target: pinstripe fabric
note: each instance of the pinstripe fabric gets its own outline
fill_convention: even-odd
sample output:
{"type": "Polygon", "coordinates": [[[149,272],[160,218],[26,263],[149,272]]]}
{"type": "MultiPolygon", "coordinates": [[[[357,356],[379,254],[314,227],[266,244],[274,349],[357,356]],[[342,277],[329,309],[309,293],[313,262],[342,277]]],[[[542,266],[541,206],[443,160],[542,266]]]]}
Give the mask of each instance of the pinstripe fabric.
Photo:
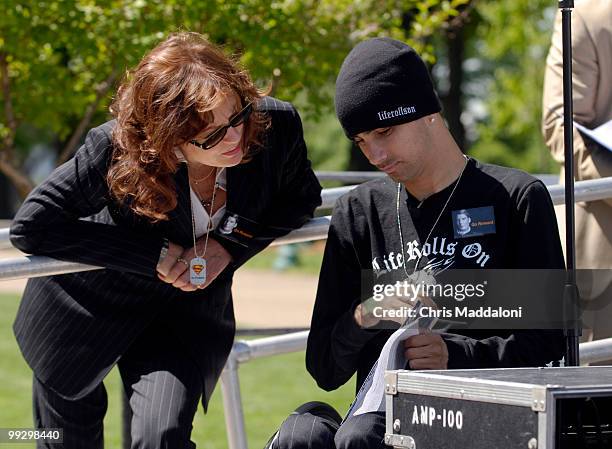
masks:
{"type": "Polygon", "coordinates": [[[388,447],[384,442],[385,426],[385,416],[384,412],[372,412],[350,417],[343,422],[334,436],[335,448],[340,449],[384,449],[388,447]]]}
{"type": "Polygon", "coordinates": [[[114,125],[112,121],[90,131],[74,158],[55,170],[50,177],[33,191],[19,210],[11,227],[11,242],[26,253],[46,255],[59,259],[103,266],[105,270],[31,279],[27,284],[14,325],[14,332],[23,355],[39,381],[67,398],[80,399],[95,393],[106,374],[144,330],[162,325],[171,330],[194,362],[201,380],[203,405],[206,406],[231,347],[235,328],[231,290],[233,271],[268,244],[275,237],[303,224],[320,202],[320,188],[308,161],[299,117],[292,105],[266,97],[258,107],[270,115],[272,127],[265,137],[265,148],[250,162],[227,170],[227,210],[260,224],[260,233],[247,243],[228,240],[220,232],[214,235],[233,257],[233,262],[207,289],[194,292],[182,292],[158,280],[154,275],[163,237],[186,247],[191,247],[191,216],[189,206],[189,187],[186,167],[182,165],[174,176],[178,203],[166,222],[151,224],[110,200],[105,178],[112,151],[110,136],[114,125]]]}
{"type": "MultiPolygon", "coordinates": [[[[166,328],[163,332],[148,332],[137,341],[120,360],[118,365],[133,414],[131,426],[132,449],[196,448],[190,440],[193,420],[202,391],[202,384],[197,368],[188,353],[182,350],[171,330],[166,328]]],[[[159,328],[164,329],[163,324],[159,328]]]]}
{"type": "Polygon", "coordinates": [[[303,413],[294,412],[283,422],[274,438],[268,444],[265,449],[383,449],[387,447],[384,442],[385,424],[385,416],[383,412],[369,413],[350,417],[340,425],[329,417],[318,415],[316,411],[303,413]]]}
{"type": "MultiPolygon", "coordinates": [[[[201,377],[190,355],[182,349],[172,332],[161,323],[157,323],[140,336],[121,358],[118,363],[119,369],[132,411],[131,433],[132,449],[196,448],[190,440],[193,420],[202,391],[201,377]]],[[[107,407],[107,395],[103,384],[99,384],[92,392],[75,401],[64,398],[34,378],[33,393],[35,424],[38,428],[62,428],[64,437],[63,445],[40,443],[38,447],[56,449],[103,448],[103,420],[107,407]]]]}
{"type": "Polygon", "coordinates": [[[103,384],[99,384],[94,390],[76,402],[62,397],[47,387],[34,377],[33,382],[33,400],[34,426],[41,429],[48,428],[58,428],[63,429],[63,440],[61,444],[37,441],[37,449],[103,449],[103,420],[108,404],[106,391],[103,384]]]}

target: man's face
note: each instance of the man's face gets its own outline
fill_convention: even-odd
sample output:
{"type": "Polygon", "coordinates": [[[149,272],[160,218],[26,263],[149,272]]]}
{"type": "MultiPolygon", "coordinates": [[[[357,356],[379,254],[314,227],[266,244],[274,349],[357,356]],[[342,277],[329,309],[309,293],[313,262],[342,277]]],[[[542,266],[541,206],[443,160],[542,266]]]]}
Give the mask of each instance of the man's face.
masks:
{"type": "Polygon", "coordinates": [[[407,123],[390,127],[376,129],[358,134],[353,139],[370,162],[397,182],[404,182],[409,181],[422,173],[424,168],[423,164],[426,159],[431,130],[425,120],[431,120],[429,116],[407,123]]]}
{"type": "Polygon", "coordinates": [[[470,226],[471,220],[469,216],[463,213],[459,213],[456,217],[457,227],[458,225],[459,230],[464,231],[470,228],[470,226]]]}

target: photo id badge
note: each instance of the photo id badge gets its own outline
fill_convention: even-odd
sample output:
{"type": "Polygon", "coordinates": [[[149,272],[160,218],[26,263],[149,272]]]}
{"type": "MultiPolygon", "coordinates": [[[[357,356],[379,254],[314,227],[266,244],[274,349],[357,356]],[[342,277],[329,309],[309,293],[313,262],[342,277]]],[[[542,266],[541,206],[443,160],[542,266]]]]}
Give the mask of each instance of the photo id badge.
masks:
{"type": "Polygon", "coordinates": [[[203,285],[206,281],[206,260],[200,257],[196,257],[190,260],[190,283],[193,285],[203,285]]]}

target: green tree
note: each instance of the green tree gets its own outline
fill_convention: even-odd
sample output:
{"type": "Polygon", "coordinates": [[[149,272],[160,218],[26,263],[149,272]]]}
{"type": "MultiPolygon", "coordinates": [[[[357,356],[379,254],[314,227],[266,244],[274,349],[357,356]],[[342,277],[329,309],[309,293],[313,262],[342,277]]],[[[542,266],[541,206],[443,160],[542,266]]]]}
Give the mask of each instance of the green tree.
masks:
{"type": "Polygon", "coordinates": [[[144,53],[170,32],[183,29],[203,32],[211,41],[225,45],[228,52],[240,55],[243,63],[262,86],[270,86],[274,94],[290,101],[305,92],[303,107],[306,117],[318,117],[332,109],[331,86],[343,58],[355,43],[368,37],[382,35],[407,38],[432,61],[433,55],[428,39],[452,17],[458,14],[457,8],[468,0],[286,0],[282,1],[238,0],[132,0],[66,0],[31,2],[5,1],[4,13],[0,18],[0,101],[3,107],[0,116],[0,170],[16,187],[23,197],[32,187],[32,182],[23,171],[22,164],[30,148],[19,148],[20,135],[33,128],[51,131],[58,148],[58,162],[62,162],[71,156],[88,128],[107,118],[106,110],[115,87],[126,69],[135,65],[144,53]],[[410,26],[406,26],[405,14],[411,12],[410,26]]]}
{"type": "Polygon", "coordinates": [[[481,60],[480,89],[476,89],[476,95],[485,107],[485,113],[476,126],[477,138],[470,152],[478,157],[500,164],[513,166],[540,173],[553,171],[557,168],[543,142],[540,129],[540,123],[542,114],[541,103],[545,61],[549,46],[556,5],[548,0],[517,0],[510,2],[479,2],[477,9],[481,19],[472,43],[472,51],[481,60]]]}
{"type": "Polygon", "coordinates": [[[60,142],[59,161],[67,159],[75,149],[87,127],[107,107],[111,90],[124,68],[130,65],[156,40],[163,36],[165,16],[162,2],[118,2],[57,1],[53,2],[11,2],[0,18],[0,78],[2,82],[1,100],[4,106],[0,121],[0,170],[13,182],[20,194],[25,195],[33,185],[20,168],[28,149],[19,153],[15,144],[20,127],[25,124],[52,131],[60,142]]]}

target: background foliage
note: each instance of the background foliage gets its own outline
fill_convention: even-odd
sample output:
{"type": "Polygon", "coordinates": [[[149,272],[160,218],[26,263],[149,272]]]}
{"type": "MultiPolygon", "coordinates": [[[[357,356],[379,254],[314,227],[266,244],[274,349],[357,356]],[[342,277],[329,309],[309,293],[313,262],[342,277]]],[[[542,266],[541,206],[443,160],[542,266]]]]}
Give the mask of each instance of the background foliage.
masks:
{"type": "MultiPolygon", "coordinates": [[[[7,185],[23,197],[37,181],[31,168],[40,163],[40,143],[52,151],[54,165],[71,156],[88,129],[108,119],[107,106],[124,72],[171,31],[197,30],[239,57],[261,87],[270,86],[277,97],[295,102],[303,115],[306,138],[314,165],[318,169],[335,170],[368,166],[356,160],[333,114],[333,83],[343,58],[357,42],[371,36],[391,36],[412,43],[431,65],[451,130],[467,152],[483,160],[540,172],[556,170],[540,137],[541,94],[544,65],[557,2],[552,0],[219,0],[78,0],[34,1],[0,0],[0,216],[10,217],[18,202],[8,205],[7,185]]],[[[314,398],[330,401],[343,411],[353,396],[353,383],[329,395],[319,391],[303,368],[303,354],[294,354],[246,365],[242,378],[250,444],[260,448],[291,407],[314,398]]],[[[0,423],[6,426],[21,426],[30,421],[30,372],[20,356],[10,333],[10,322],[16,311],[18,298],[1,297],[0,302],[0,352],[7,356],[0,359],[0,423]]],[[[195,418],[195,439],[201,447],[221,447],[225,444],[220,398],[216,392],[209,416],[195,418]]],[[[119,447],[118,379],[115,372],[108,380],[111,407],[106,422],[108,447],[119,447]]]]}
{"type": "Polygon", "coordinates": [[[482,23],[476,30],[473,40],[473,51],[483,59],[485,78],[482,85],[488,86],[483,96],[485,107],[484,117],[477,122],[476,129],[478,137],[472,148],[472,154],[496,163],[515,166],[542,173],[556,171],[557,167],[544,145],[540,130],[542,111],[542,91],[545,61],[548,51],[556,4],[547,0],[518,0],[510,2],[482,2],[478,8],[482,23]]]}
{"type": "Polygon", "coordinates": [[[71,156],[89,128],[107,119],[107,106],[125,70],[135,65],[145,53],[170,32],[181,30],[198,31],[225,47],[228,53],[238,55],[261,87],[271,86],[274,95],[297,104],[305,120],[305,129],[315,167],[344,170],[354,156],[333,115],[333,82],[345,54],[359,41],[372,36],[391,36],[412,43],[432,66],[452,132],[465,149],[482,159],[542,172],[555,169],[540,138],[539,126],[542,74],[556,2],[541,0],[492,1],[476,0],[241,0],[146,0],[71,0],[28,2],[5,0],[0,20],[0,171],[23,197],[35,185],[30,172],[24,166],[36,143],[42,142],[52,148],[58,164],[71,156]]]}

